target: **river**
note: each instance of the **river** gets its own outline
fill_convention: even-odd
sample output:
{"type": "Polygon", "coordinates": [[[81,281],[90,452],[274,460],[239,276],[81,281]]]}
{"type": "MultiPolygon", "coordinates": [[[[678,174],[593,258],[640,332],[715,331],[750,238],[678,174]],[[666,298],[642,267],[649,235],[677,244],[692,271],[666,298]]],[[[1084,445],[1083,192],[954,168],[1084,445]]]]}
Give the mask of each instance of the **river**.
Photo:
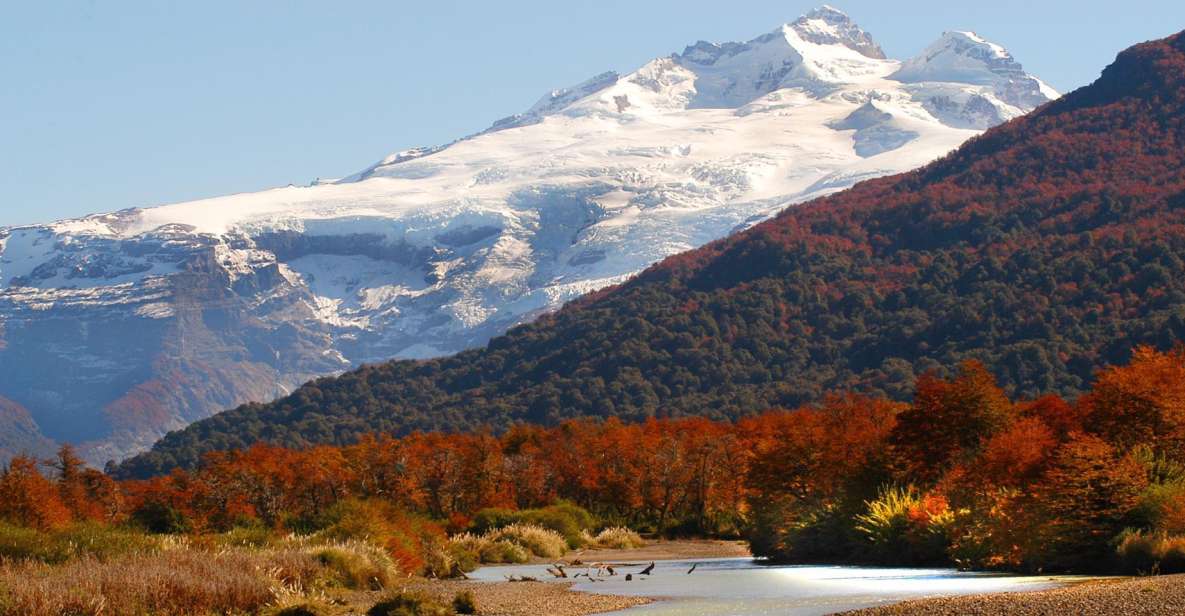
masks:
{"type": "MultiPolygon", "coordinates": [[[[614,577],[581,567],[568,567],[569,575],[580,575],[574,589],[586,592],[653,597],[660,600],[651,604],[614,613],[629,616],[748,616],[782,614],[804,616],[821,615],[920,597],[1041,590],[1064,584],[1074,577],[1024,576],[956,571],[952,569],[884,568],[844,566],[767,566],[748,558],[722,558],[658,562],[650,576],[639,576],[640,566],[619,566],[614,577]],[[625,573],[633,573],[633,581],[625,581],[625,573]],[[591,573],[597,581],[589,581],[583,574],[591,573]]],[[[475,580],[504,581],[507,576],[531,576],[543,580],[554,579],[543,565],[482,567],[470,575],[475,580]]]]}

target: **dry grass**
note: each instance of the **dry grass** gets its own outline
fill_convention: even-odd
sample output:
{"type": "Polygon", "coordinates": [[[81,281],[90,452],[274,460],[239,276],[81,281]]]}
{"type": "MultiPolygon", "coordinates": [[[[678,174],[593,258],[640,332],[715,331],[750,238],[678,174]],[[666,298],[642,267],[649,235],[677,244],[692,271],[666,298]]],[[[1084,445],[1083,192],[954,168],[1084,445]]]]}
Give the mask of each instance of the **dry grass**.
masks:
{"type": "Polygon", "coordinates": [[[603,530],[595,536],[586,533],[585,541],[588,546],[603,549],[631,549],[644,547],[646,543],[639,534],[625,527],[611,527],[603,530]]]}
{"type": "Polygon", "coordinates": [[[140,616],[146,614],[194,615],[238,613],[257,613],[266,608],[272,611],[292,606],[317,603],[324,589],[343,588],[380,591],[398,575],[396,569],[382,549],[356,542],[326,545],[307,544],[295,538],[278,548],[227,548],[211,551],[191,547],[185,541],[175,541],[158,552],[135,554],[104,560],[89,555],[63,564],[52,565],[30,560],[0,563],[0,614],[28,616],[140,616]]]}
{"type": "Polygon", "coordinates": [[[503,564],[524,563],[529,560],[530,554],[527,549],[512,541],[492,538],[491,533],[480,535],[469,533],[465,533],[449,538],[450,546],[456,549],[473,556],[474,561],[489,564],[503,564]]]}
{"type": "Polygon", "coordinates": [[[493,541],[507,541],[521,546],[537,556],[544,558],[558,558],[568,551],[568,543],[564,536],[555,531],[531,524],[512,524],[491,531],[485,535],[493,541]]]}
{"type": "Polygon", "coordinates": [[[213,554],[187,550],[172,550],[156,554],[130,556],[103,562],[91,556],[56,566],[27,561],[0,566],[0,586],[3,590],[0,613],[34,616],[69,615],[86,616],[138,616],[144,614],[164,614],[187,615],[255,612],[276,598],[277,587],[284,585],[300,586],[314,579],[322,569],[311,554],[294,551],[257,553],[234,551],[213,554]]]}
{"type": "Polygon", "coordinates": [[[448,542],[453,550],[470,555],[472,559],[482,563],[520,563],[527,562],[531,555],[547,558],[558,558],[568,551],[568,542],[560,533],[537,525],[517,523],[490,530],[480,535],[466,533],[454,536],[448,542]]]}

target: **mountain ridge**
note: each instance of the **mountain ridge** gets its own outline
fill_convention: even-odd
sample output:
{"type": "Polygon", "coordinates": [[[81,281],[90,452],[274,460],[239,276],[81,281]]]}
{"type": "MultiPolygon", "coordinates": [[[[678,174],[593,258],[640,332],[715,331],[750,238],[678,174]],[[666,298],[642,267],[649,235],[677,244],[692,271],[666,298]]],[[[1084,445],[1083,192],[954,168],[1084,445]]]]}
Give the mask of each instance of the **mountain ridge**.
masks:
{"type": "Polygon", "coordinates": [[[386,359],[436,357],[483,344],[511,326],[530,321],[589,291],[617,283],[667,256],[744,229],[789,205],[846,188],[857,181],[917,167],[945,153],[988,126],[1029,111],[1001,99],[998,91],[1030,88],[1030,81],[985,70],[980,84],[935,81],[904,83],[890,78],[902,63],[880,57],[870,36],[840,12],[826,8],[750,41],[659,58],[626,75],[602,74],[579,86],[553,91],[522,115],[450,144],[401,150],[348,178],[0,230],[0,393],[25,407],[47,438],[78,443],[88,460],[98,463],[144,449],[164,433],[243,402],[284,396],[311,378],[386,359]],[[877,111],[853,117],[865,105],[877,111]]]}
{"type": "Polygon", "coordinates": [[[487,347],[436,360],[391,362],[316,381],[273,403],[245,405],[172,434],[119,469],[127,475],[146,475],[195,464],[202,452],[266,441],[289,446],[347,442],[365,433],[509,426],[519,421],[552,423],[574,416],[616,416],[628,420],[691,414],[733,418],[772,407],[804,404],[840,389],[902,398],[916,375],[976,358],[995,368],[1002,384],[1014,395],[1080,392],[1099,366],[1124,361],[1137,344],[1163,347],[1185,339],[1185,147],[1185,33],[1124,50],[1095,83],[973,139],[953,153],[914,172],[859,183],[854,188],[789,209],[753,228],[665,260],[623,284],[591,294],[491,341],[487,347]]]}

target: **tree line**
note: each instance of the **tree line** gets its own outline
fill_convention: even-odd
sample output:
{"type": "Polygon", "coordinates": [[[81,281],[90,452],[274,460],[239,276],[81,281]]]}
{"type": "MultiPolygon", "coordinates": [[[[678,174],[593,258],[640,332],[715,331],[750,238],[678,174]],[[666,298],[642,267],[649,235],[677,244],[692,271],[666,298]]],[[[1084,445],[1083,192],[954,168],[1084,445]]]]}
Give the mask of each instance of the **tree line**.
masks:
{"type": "Polygon", "coordinates": [[[667,535],[745,536],[757,556],[792,562],[862,562],[1054,571],[1172,569],[1185,566],[1185,349],[1164,352],[1141,346],[1129,364],[1101,370],[1089,391],[1071,402],[1053,394],[1014,402],[982,363],[967,361],[945,378],[934,372],[919,378],[910,402],[839,392],[797,410],[769,412],[734,422],[694,418],[654,419],[629,424],[613,418],[568,420],[556,426],[518,425],[498,435],[487,431],[366,437],[351,445],[293,449],[259,443],[247,449],[207,454],[198,467],[148,479],[119,481],[83,466],[67,446],[47,467],[28,457],[16,457],[0,476],[0,521],[48,531],[82,521],[135,526],[153,532],[201,534],[250,527],[286,533],[311,532],[340,521],[343,503],[378,503],[388,524],[427,524],[452,533],[464,530],[492,510],[529,510],[564,502],[586,509],[604,522],[667,535]]]}

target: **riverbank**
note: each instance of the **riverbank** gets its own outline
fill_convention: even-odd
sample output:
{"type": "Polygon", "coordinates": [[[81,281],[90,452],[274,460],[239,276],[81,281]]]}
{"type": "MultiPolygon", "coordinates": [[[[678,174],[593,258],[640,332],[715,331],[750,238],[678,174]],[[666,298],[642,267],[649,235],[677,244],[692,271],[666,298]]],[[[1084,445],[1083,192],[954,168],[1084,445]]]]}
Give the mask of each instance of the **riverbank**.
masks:
{"type": "MultiPolygon", "coordinates": [[[[572,591],[573,581],[510,582],[483,582],[460,580],[439,580],[417,579],[408,581],[405,586],[409,590],[421,591],[449,603],[458,592],[473,591],[480,614],[487,616],[534,616],[544,614],[555,616],[582,616],[624,609],[653,602],[653,598],[572,591]]],[[[750,555],[746,542],[714,540],[676,540],[672,541],[654,541],[641,548],[623,549],[591,549],[575,551],[566,555],[560,562],[585,562],[637,563],[695,559],[745,557],[750,555]]],[[[534,562],[549,562],[538,559],[534,562]]]]}
{"type": "Polygon", "coordinates": [[[410,580],[405,589],[426,593],[447,604],[460,592],[468,591],[473,593],[479,614],[483,616],[535,616],[539,615],[566,616],[582,616],[614,611],[651,603],[649,598],[599,594],[572,590],[573,582],[482,582],[458,580],[421,580],[410,580]]]}
{"type": "Polygon", "coordinates": [[[950,616],[975,615],[1053,616],[1067,614],[1082,616],[1109,616],[1119,614],[1130,616],[1185,614],[1185,574],[1154,577],[1096,580],[1048,590],[1024,593],[1009,593],[921,599],[850,612],[848,616],[950,616]]]}

